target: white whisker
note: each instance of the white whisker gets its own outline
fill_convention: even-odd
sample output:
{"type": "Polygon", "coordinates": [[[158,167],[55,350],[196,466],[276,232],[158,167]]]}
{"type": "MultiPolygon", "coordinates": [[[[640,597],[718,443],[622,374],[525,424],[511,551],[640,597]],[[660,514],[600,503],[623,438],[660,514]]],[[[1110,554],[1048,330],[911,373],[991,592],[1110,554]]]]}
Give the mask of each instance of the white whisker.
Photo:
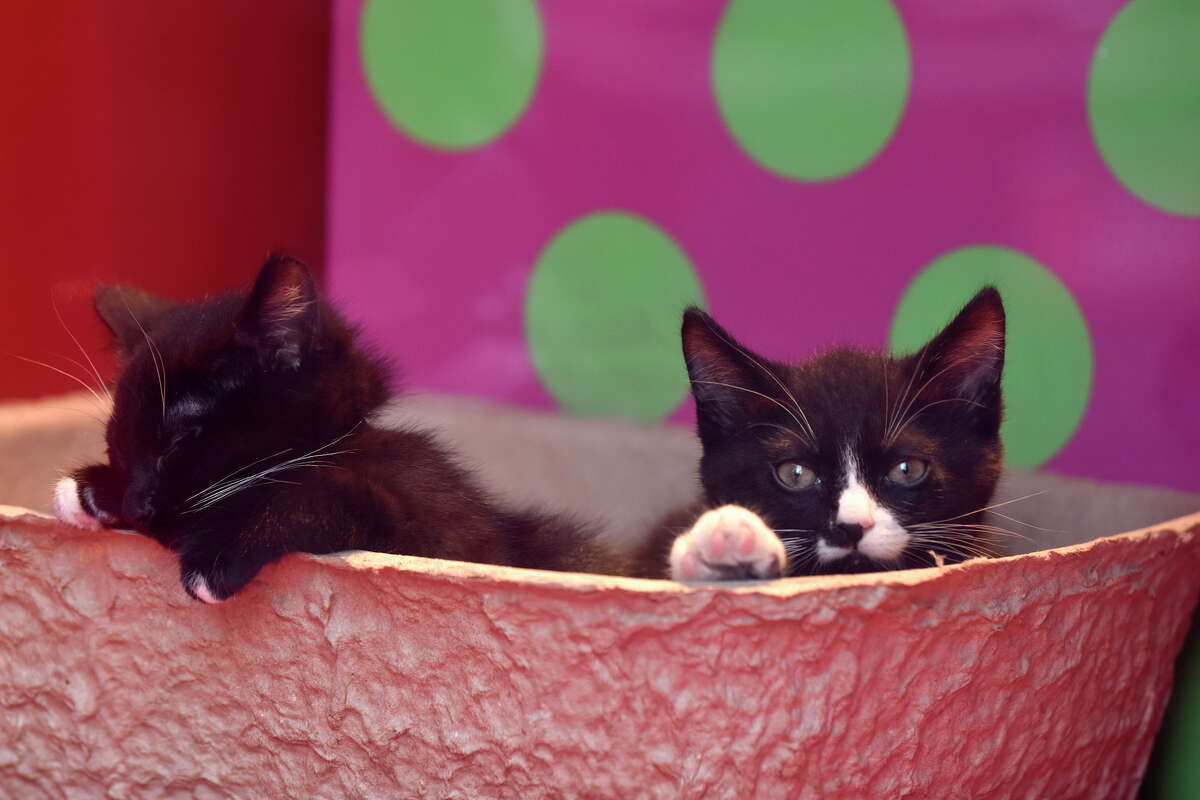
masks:
{"type": "MultiPolygon", "coordinates": [[[[97,378],[97,384],[108,400],[111,405],[112,397],[104,380],[101,374],[85,349],[77,338],[66,324],[57,305],[52,291],[51,293],[51,305],[57,319],[63,329],[71,339],[84,357],[91,369],[92,373],[97,378]]],[[[84,365],[77,364],[82,370],[84,365]]]]}
{"type": "Polygon", "coordinates": [[[955,397],[934,401],[927,404],[908,416],[902,425],[898,428],[887,442],[889,446],[903,433],[905,429],[923,413],[927,410],[933,407],[944,403],[959,402],[963,402],[983,408],[983,405],[969,399],[955,397]]]}
{"type": "Polygon", "coordinates": [[[891,445],[908,424],[930,406],[923,407],[915,414],[908,413],[916,401],[935,380],[960,363],[971,360],[971,356],[965,356],[952,362],[925,381],[908,402],[900,416],[903,422],[886,440],[887,447],[891,445]]]}
{"type": "Polygon", "coordinates": [[[295,469],[313,468],[322,469],[345,469],[329,459],[335,456],[359,452],[353,449],[330,450],[358,430],[363,423],[361,419],[350,431],[308,452],[267,467],[257,472],[232,479],[237,475],[254,465],[287,452],[290,448],[250,463],[188,498],[192,505],[183,513],[194,513],[205,510],[241,492],[264,483],[293,483],[271,477],[278,473],[295,469]]]}
{"type": "Polygon", "coordinates": [[[188,498],[189,501],[217,486],[241,472],[265,460],[279,456],[291,451],[290,447],[272,454],[261,458],[235,470],[227,475],[214,482],[208,487],[199,491],[188,498]]]}
{"type": "Polygon", "coordinates": [[[756,359],[746,350],[714,330],[713,333],[727,345],[741,353],[743,357],[747,359],[774,380],[780,387],[790,400],[803,419],[807,433],[815,445],[816,436],[803,410],[794,396],[784,383],[770,370],[756,359]]]}
{"type": "Polygon", "coordinates": [[[919,353],[917,363],[901,396],[897,401],[895,409],[889,415],[887,427],[885,429],[885,441],[893,441],[890,433],[899,422],[902,415],[900,407],[905,404],[915,379],[920,372],[925,357],[926,349],[922,349],[919,353]]]}
{"type": "Polygon", "coordinates": [[[964,513],[957,516],[940,520],[936,520],[924,524],[935,524],[949,522],[1004,506],[1030,499],[1045,494],[1048,490],[1041,490],[1021,497],[987,506],[964,513]]]}
{"type": "Polygon", "coordinates": [[[104,405],[105,401],[96,391],[94,388],[77,376],[52,365],[47,363],[30,358],[14,354],[13,357],[28,363],[44,367],[53,371],[76,382],[91,394],[99,404],[104,405]]]}
{"type": "Polygon", "coordinates": [[[160,364],[161,353],[153,342],[148,333],[136,316],[122,294],[122,301],[127,311],[143,335],[154,367],[161,398],[162,416],[165,417],[166,395],[165,370],[165,360],[160,364]]]}
{"type": "Polygon", "coordinates": [[[1068,531],[1057,529],[1044,528],[992,510],[991,514],[1017,524],[1043,532],[1050,533],[1067,534],[1068,531]]]}
{"type": "MultiPolygon", "coordinates": [[[[794,413],[776,399],[765,394],[745,387],[716,381],[696,380],[695,383],[718,386],[722,387],[746,392],[760,397],[773,403],[788,414],[797,424],[803,428],[807,428],[794,413]]],[[[815,437],[809,440],[815,448],[815,437]]]]}

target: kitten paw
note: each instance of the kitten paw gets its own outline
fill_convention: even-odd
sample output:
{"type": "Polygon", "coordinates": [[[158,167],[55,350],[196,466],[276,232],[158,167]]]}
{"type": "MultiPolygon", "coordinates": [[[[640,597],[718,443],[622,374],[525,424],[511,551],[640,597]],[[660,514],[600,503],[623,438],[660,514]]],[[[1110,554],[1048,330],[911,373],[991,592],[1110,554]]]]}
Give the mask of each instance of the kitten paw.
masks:
{"type": "MultiPolygon", "coordinates": [[[[226,547],[206,550],[186,546],[180,552],[180,578],[185,591],[195,599],[208,604],[216,604],[225,602],[241,591],[253,578],[265,564],[279,557],[276,553],[247,553],[238,546],[226,543],[226,547]]],[[[192,533],[204,539],[204,532],[192,533]]]]}
{"type": "Polygon", "coordinates": [[[700,581],[774,578],[781,575],[787,557],[783,544],[755,513],[739,506],[727,505],[703,514],[689,531],[675,539],[670,556],[670,577],[678,581],[700,581]]]}
{"type": "Polygon", "coordinates": [[[61,521],[75,527],[87,530],[99,530],[102,526],[100,520],[90,514],[84,509],[80,499],[78,482],[72,477],[63,477],[58,482],[55,489],[53,501],[53,509],[56,517],[61,521]]]}
{"type": "Polygon", "coordinates": [[[183,584],[186,591],[194,598],[207,604],[216,604],[224,602],[225,598],[218,598],[213,592],[204,576],[198,573],[193,573],[184,577],[183,584]]]}

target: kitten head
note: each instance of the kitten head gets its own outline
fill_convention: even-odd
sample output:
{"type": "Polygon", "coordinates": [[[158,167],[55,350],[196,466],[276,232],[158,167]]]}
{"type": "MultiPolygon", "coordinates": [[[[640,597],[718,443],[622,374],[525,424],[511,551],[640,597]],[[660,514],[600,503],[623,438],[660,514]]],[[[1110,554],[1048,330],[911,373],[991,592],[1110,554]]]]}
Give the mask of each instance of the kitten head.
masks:
{"type": "Polygon", "coordinates": [[[75,474],[82,509],[106,525],[125,525],[155,535],[168,532],[204,507],[218,481],[255,472],[252,467],[317,449],[349,431],[386,398],[385,378],[380,367],[356,348],[350,328],[317,295],[313,280],[302,263],[283,256],[272,256],[262,268],[253,288],[180,305],[129,287],[103,286],[95,294],[96,311],[112,332],[122,367],[106,432],[109,463],[86,468],[75,474]]]}
{"type": "Polygon", "coordinates": [[[986,552],[986,539],[976,534],[980,513],[992,495],[1002,466],[1000,385],[1005,343],[1005,314],[998,291],[990,287],[980,291],[947,327],[916,353],[904,358],[839,348],[799,365],[782,365],[748,351],[700,309],[690,308],[683,317],[683,349],[697,405],[697,425],[703,448],[701,477],[709,503],[742,505],[758,513],[785,542],[790,573],[854,572],[931,565],[934,551],[951,562],[986,552]]]}

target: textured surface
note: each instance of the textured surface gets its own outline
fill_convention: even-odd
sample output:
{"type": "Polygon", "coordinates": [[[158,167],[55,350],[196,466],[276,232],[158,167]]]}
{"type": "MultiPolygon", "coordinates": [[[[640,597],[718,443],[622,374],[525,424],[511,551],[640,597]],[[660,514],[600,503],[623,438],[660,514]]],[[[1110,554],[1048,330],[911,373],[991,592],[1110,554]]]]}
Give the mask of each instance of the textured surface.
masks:
{"type": "Polygon", "coordinates": [[[148,539],[118,533],[84,534],[32,516],[0,521],[0,795],[17,797],[416,796],[440,797],[625,796],[697,797],[840,796],[983,797],[1120,797],[1134,794],[1170,687],[1172,665],[1200,586],[1200,514],[1158,528],[1055,551],[927,571],[690,589],[668,583],[558,575],[368,554],[329,557],[293,556],[265,570],[243,595],[219,607],[202,607],[182,593],[171,556],[148,539]]]}

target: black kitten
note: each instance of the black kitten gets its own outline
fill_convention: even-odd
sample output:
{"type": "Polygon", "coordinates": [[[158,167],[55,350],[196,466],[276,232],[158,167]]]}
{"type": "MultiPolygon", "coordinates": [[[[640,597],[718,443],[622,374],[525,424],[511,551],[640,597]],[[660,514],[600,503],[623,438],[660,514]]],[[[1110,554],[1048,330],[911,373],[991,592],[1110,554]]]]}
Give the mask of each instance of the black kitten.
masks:
{"type": "Polygon", "coordinates": [[[697,580],[800,574],[845,573],[927,566],[991,553],[980,523],[1001,471],[1001,374],[1004,360],[1005,314],[996,289],[984,288],[945,329],[916,354],[904,358],[840,348],[795,367],[773,362],[747,351],[700,309],[690,308],[683,317],[683,348],[697,406],[697,427],[704,450],[700,470],[708,508],[685,511],[664,522],[638,561],[643,575],[661,574],[665,563],[674,579],[697,580]]]}
{"type": "Polygon", "coordinates": [[[129,527],[152,537],[179,554],[184,587],[196,598],[213,603],[238,592],[265,565],[292,551],[323,553],[359,549],[545,569],[620,573],[628,566],[595,542],[587,529],[552,516],[499,509],[427,434],[374,428],[366,418],[388,398],[383,369],[356,346],[351,328],[317,294],[306,267],[293,259],[273,256],[262,269],[253,289],[177,305],[132,288],[108,286],[96,291],[96,309],[114,335],[123,366],[107,431],[109,463],[83,467],[58,483],[54,505],[60,519],[85,527],[129,527]]]}

